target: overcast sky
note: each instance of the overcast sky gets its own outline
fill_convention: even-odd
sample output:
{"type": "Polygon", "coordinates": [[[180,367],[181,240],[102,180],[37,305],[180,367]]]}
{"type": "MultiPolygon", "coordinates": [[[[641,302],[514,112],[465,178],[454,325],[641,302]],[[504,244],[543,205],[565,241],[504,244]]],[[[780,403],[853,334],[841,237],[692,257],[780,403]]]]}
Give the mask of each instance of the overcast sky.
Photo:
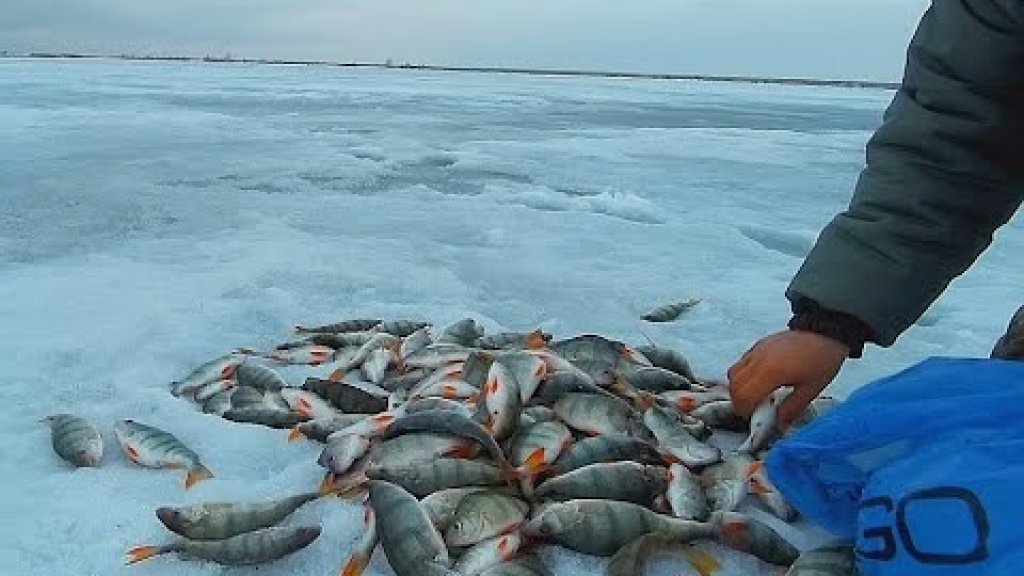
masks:
{"type": "Polygon", "coordinates": [[[550,67],[660,72],[896,80],[900,77],[907,43],[929,0],[0,0],[0,50],[204,54],[365,61],[395,60],[429,64],[550,67]]]}

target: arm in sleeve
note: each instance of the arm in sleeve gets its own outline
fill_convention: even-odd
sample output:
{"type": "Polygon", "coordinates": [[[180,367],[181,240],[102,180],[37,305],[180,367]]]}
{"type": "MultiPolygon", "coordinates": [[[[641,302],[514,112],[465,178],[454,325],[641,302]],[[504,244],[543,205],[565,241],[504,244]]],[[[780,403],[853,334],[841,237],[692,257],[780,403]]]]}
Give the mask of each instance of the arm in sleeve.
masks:
{"type": "Polygon", "coordinates": [[[910,45],[903,81],[877,132],[868,143],[866,168],[862,171],[849,209],[837,216],[823,231],[786,293],[798,317],[807,307],[853,317],[869,328],[864,339],[889,347],[938,297],[953,279],[965,272],[989,245],[996,230],[1010,220],[1024,198],[1024,0],[936,0],[924,16],[910,45]]]}

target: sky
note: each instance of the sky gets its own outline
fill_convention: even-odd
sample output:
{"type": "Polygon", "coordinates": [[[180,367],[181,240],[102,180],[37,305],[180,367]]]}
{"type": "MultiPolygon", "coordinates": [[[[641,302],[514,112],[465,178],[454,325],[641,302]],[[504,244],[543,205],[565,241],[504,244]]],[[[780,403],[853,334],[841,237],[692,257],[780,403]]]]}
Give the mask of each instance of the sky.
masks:
{"type": "Polygon", "coordinates": [[[4,0],[0,22],[0,50],[205,55],[381,62],[390,57],[397,63],[590,69],[647,72],[890,80],[899,80],[905,58],[905,49],[929,0],[573,0],[4,0]]]}

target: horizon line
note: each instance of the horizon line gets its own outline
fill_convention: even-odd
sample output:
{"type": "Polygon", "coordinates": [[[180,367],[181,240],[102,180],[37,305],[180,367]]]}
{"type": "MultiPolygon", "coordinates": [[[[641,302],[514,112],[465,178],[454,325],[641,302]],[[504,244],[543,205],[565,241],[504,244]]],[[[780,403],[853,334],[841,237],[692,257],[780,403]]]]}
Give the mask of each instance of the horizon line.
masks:
{"type": "Polygon", "coordinates": [[[113,60],[253,64],[264,65],[296,65],[353,68],[374,68],[404,70],[419,70],[445,72],[474,72],[478,73],[573,77],[593,77],[658,80],[684,80],[721,82],[882,89],[896,90],[901,83],[875,80],[839,79],[824,79],[800,77],[764,77],[760,76],[633,72],[625,71],[547,68],[486,66],[462,66],[381,62],[348,62],[323,60],[198,56],[72,53],[66,52],[38,52],[18,53],[0,50],[0,58],[49,59],[104,59],[113,60]]]}

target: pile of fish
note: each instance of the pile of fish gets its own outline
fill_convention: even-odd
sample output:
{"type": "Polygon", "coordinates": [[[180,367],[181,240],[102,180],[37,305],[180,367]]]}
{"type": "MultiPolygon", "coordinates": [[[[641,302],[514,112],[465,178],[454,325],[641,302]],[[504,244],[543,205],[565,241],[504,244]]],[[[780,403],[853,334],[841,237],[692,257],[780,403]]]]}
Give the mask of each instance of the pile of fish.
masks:
{"type": "MultiPolygon", "coordinates": [[[[225,564],[261,563],[301,550],[319,537],[319,527],[277,528],[273,527],[306,502],[328,495],[364,501],[363,534],[352,546],[342,575],[361,575],[378,545],[397,575],[538,575],[550,573],[534,552],[541,545],[557,545],[585,554],[608,557],[607,575],[641,574],[648,559],[665,554],[681,557],[703,576],[722,571],[718,559],[694,544],[710,540],[802,575],[856,575],[846,547],[800,553],[770,526],[735,510],[750,497],[787,523],[798,515],[766,478],[760,458],[778,437],[775,409],[787,392],[777,392],[746,421],[734,413],[724,385],[699,379],[681,353],[653,344],[635,347],[591,333],[559,340],[541,331],[489,334],[470,317],[444,328],[436,338],[428,322],[352,320],[316,327],[296,327],[297,339],[263,352],[245,348],[204,364],[172,386],[172,394],[195,401],[203,410],[229,420],[289,430],[288,439],[324,443],[317,461],[326,471],[319,490],[265,503],[203,503],[180,509],[158,508],[157,519],[183,539],[170,545],[138,547],[129,552],[129,563],[172,551],[225,564]],[[320,373],[292,386],[274,366],[307,364],[320,373]],[[744,438],[732,451],[725,444],[744,438]]],[[[186,487],[212,475],[198,457],[165,431],[124,420],[114,427],[125,453],[135,464],[188,469],[186,487]]],[[[51,418],[55,451],[75,465],[97,465],[101,458],[86,424],[65,415],[51,418]]],[[[832,399],[818,399],[791,429],[799,428],[836,404],[832,399]]],[[[678,315],[693,302],[651,316],[656,322],[678,315]]]]}

